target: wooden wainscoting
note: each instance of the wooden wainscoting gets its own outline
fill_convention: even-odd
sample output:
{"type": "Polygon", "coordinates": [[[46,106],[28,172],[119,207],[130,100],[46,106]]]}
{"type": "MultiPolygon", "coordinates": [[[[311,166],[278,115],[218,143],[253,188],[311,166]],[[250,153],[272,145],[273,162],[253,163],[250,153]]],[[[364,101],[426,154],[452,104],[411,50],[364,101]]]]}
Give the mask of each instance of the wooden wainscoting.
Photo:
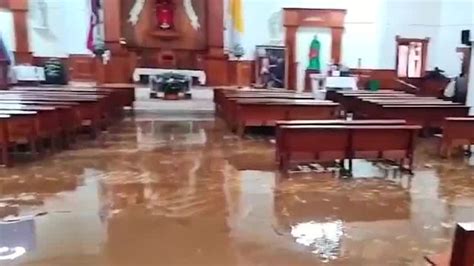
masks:
{"type": "Polygon", "coordinates": [[[255,78],[254,68],[255,66],[255,60],[243,60],[241,61],[229,61],[228,67],[229,73],[228,75],[229,79],[229,85],[246,86],[250,86],[254,82],[255,78]]]}
{"type": "Polygon", "coordinates": [[[5,89],[7,89],[9,84],[8,79],[8,65],[6,60],[0,59],[0,90],[5,89]]]}
{"type": "Polygon", "coordinates": [[[357,75],[360,75],[359,84],[358,84],[360,88],[367,88],[369,80],[380,80],[380,88],[387,89],[395,89],[400,87],[400,84],[396,81],[397,77],[396,69],[351,69],[351,71],[357,75]]]}
{"type": "Polygon", "coordinates": [[[94,81],[96,78],[96,64],[94,56],[84,55],[70,55],[68,62],[70,79],[72,80],[85,81],[94,81]]]}

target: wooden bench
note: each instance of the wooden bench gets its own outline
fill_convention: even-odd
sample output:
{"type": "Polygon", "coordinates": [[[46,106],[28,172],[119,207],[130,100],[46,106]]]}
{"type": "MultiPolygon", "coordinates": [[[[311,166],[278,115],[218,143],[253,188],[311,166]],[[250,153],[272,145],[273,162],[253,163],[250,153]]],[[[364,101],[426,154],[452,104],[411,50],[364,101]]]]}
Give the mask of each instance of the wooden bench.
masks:
{"type": "Polygon", "coordinates": [[[242,94],[249,93],[257,94],[262,93],[285,93],[292,94],[296,93],[296,91],[286,90],[279,90],[259,89],[247,88],[243,89],[227,88],[214,88],[213,91],[213,100],[216,105],[216,107],[219,106],[227,94],[238,93],[242,94]]]}
{"type": "Polygon", "coordinates": [[[92,130],[92,135],[96,135],[100,132],[100,128],[108,123],[103,117],[104,112],[102,107],[100,103],[96,99],[80,98],[52,97],[45,95],[2,95],[0,92],[0,97],[2,100],[19,101],[36,101],[48,103],[51,102],[58,102],[58,101],[70,103],[78,103],[75,109],[79,116],[82,122],[83,126],[90,126],[92,130]]]}
{"type": "Polygon", "coordinates": [[[98,95],[107,97],[107,101],[105,102],[108,113],[107,114],[111,117],[119,117],[122,113],[124,105],[120,91],[116,90],[104,89],[93,88],[83,87],[57,87],[43,86],[41,87],[14,87],[10,89],[10,91],[25,92],[41,92],[45,93],[52,92],[58,92],[75,94],[84,95],[98,95]]]}
{"type": "MultiPolygon", "coordinates": [[[[7,110],[0,110],[0,115],[9,117],[3,121],[7,124],[8,147],[13,146],[18,144],[25,143],[29,144],[31,153],[35,156],[37,155],[36,143],[38,139],[38,129],[41,123],[38,118],[37,112],[31,111],[7,110]]],[[[7,166],[11,166],[12,164],[11,160],[8,159],[8,154],[2,153],[2,163],[7,166]]],[[[4,153],[8,150],[3,150],[4,153]]]]}
{"type": "Polygon", "coordinates": [[[282,148],[279,146],[282,142],[279,140],[281,137],[280,128],[281,126],[298,125],[358,125],[405,125],[406,121],[401,119],[381,120],[344,120],[340,119],[338,120],[289,120],[277,121],[275,130],[276,148],[276,159],[278,162],[279,156],[279,152],[282,148]]]}
{"type": "Polygon", "coordinates": [[[369,117],[380,112],[382,112],[385,110],[382,110],[383,106],[395,105],[412,106],[416,105],[417,106],[451,106],[462,106],[461,104],[435,99],[417,99],[415,98],[410,100],[385,100],[375,99],[377,100],[369,99],[363,99],[359,101],[356,108],[355,116],[361,118],[369,117]]]}
{"type": "Polygon", "coordinates": [[[427,262],[434,266],[470,266],[474,265],[474,223],[459,223],[456,228],[455,232],[453,245],[452,250],[442,254],[437,255],[427,256],[425,258],[427,262]]]}
{"type": "Polygon", "coordinates": [[[65,130],[67,134],[73,134],[77,132],[81,127],[82,123],[80,112],[79,103],[73,102],[65,102],[45,101],[23,100],[16,100],[0,99],[0,104],[16,104],[28,106],[32,105],[37,106],[52,106],[62,110],[62,114],[60,117],[61,127],[65,130]]]}
{"type": "Polygon", "coordinates": [[[391,104],[375,105],[377,108],[370,110],[365,110],[364,118],[377,119],[404,119],[409,124],[421,125],[425,130],[431,128],[441,128],[443,122],[446,117],[451,117],[456,116],[460,117],[467,116],[469,112],[469,107],[455,104],[423,104],[418,103],[414,104],[391,104]]]}
{"type": "Polygon", "coordinates": [[[470,145],[474,144],[474,117],[446,117],[442,126],[443,130],[443,135],[440,147],[440,156],[451,158],[453,148],[458,147],[462,147],[462,145],[470,145]]]}
{"type": "Polygon", "coordinates": [[[237,107],[237,101],[251,101],[253,100],[261,102],[263,101],[282,102],[289,100],[312,100],[315,98],[311,95],[290,94],[284,95],[258,95],[250,94],[248,95],[233,95],[224,99],[221,106],[222,118],[232,127],[230,128],[235,128],[236,117],[237,107]]]}
{"type": "Polygon", "coordinates": [[[9,157],[8,152],[9,144],[8,123],[8,121],[10,117],[10,115],[0,115],[0,153],[1,151],[0,160],[0,164],[5,166],[9,166],[9,157]]]}
{"type": "Polygon", "coordinates": [[[416,97],[415,95],[409,94],[402,92],[395,92],[373,93],[369,93],[363,92],[365,93],[349,93],[338,95],[335,97],[327,97],[328,100],[332,100],[341,104],[344,109],[346,113],[354,113],[357,109],[358,99],[364,97],[377,97],[390,99],[395,98],[401,98],[416,97]]]}
{"type": "Polygon", "coordinates": [[[352,159],[387,159],[399,162],[401,168],[412,172],[416,136],[420,127],[412,125],[285,125],[279,127],[279,136],[277,140],[277,147],[279,147],[279,161],[280,169],[284,171],[288,170],[293,162],[331,161],[339,159],[349,159],[349,171],[352,172],[352,159]],[[408,160],[408,168],[404,167],[404,160],[408,160]]]}
{"type": "Polygon", "coordinates": [[[255,126],[275,126],[277,121],[281,120],[328,119],[337,119],[339,104],[327,101],[305,100],[263,100],[249,99],[247,100],[239,100],[236,102],[237,106],[235,117],[237,128],[237,132],[239,135],[243,135],[246,127],[255,126]]]}
{"type": "Polygon", "coordinates": [[[129,107],[133,109],[135,100],[135,86],[134,84],[122,83],[106,83],[104,84],[96,85],[95,87],[99,89],[106,89],[115,91],[119,93],[119,99],[118,101],[120,102],[121,106],[129,107]]]}
{"type": "Polygon", "coordinates": [[[218,103],[216,103],[216,109],[218,112],[218,114],[223,114],[225,119],[225,115],[229,110],[232,99],[248,99],[252,98],[259,99],[314,99],[314,95],[306,93],[288,93],[266,92],[257,92],[259,93],[251,92],[227,92],[229,93],[224,93],[224,95],[218,103]]]}
{"type": "Polygon", "coordinates": [[[0,110],[5,111],[32,111],[37,113],[37,136],[38,140],[49,140],[51,145],[50,144],[51,150],[56,150],[57,146],[57,141],[62,132],[62,129],[60,123],[60,118],[62,114],[59,109],[51,106],[30,106],[15,104],[0,104],[0,110]]]}

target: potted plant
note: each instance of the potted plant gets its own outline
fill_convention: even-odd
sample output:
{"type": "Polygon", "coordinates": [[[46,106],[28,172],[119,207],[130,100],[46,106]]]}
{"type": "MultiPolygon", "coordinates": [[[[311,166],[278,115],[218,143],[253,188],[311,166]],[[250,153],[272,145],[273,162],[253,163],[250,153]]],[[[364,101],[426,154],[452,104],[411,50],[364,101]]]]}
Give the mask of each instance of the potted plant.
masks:
{"type": "Polygon", "coordinates": [[[178,100],[179,98],[179,94],[182,90],[182,87],[180,83],[175,81],[174,79],[169,79],[165,81],[165,82],[162,89],[164,93],[164,99],[167,100],[178,100]]]}

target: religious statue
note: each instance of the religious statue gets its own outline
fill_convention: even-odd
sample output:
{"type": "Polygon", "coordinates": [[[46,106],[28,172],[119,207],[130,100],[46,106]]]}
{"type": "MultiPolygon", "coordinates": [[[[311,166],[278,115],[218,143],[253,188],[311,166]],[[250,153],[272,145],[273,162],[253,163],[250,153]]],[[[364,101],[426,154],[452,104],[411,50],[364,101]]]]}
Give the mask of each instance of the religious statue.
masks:
{"type": "Polygon", "coordinates": [[[320,52],[321,44],[319,40],[318,39],[317,35],[315,35],[312,41],[310,46],[309,57],[309,61],[308,70],[310,70],[321,71],[320,58],[320,52]]]}
{"type": "Polygon", "coordinates": [[[165,30],[173,28],[174,26],[173,22],[174,18],[174,8],[173,4],[171,0],[157,0],[156,3],[156,18],[158,26],[160,29],[165,30]]]}

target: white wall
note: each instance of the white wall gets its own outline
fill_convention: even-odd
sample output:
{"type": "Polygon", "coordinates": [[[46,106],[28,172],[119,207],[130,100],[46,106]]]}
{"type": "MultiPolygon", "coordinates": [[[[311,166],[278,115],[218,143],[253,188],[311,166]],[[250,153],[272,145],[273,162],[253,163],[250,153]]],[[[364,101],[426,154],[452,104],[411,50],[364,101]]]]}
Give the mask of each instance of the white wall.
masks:
{"type": "Polygon", "coordinates": [[[14,51],[16,47],[15,42],[14,24],[13,20],[13,16],[11,12],[12,11],[0,9],[0,34],[1,34],[4,41],[7,49],[10,49],[14,51]]]}
{"type": "Polygon", "coordinates": [[[52,56],[61,57],[65,57],[71,54],[90,54],[86,45],[88,31],[89,27],[90,11],[90,0],[69,0],[65,1],[57,0],[45,0],[46,6],[46,15],[47,21],[46,25],[42,25],[42,15],[38,5],[39,1],[35,0],[30,0],[29,25],[30,48],[34,56],[47,57],[52,56]]]}
{"type": "MultiPolygon", "coordinates": [[[[472,0],[328,0],[244,0],[245,33],[242,39],[246,54],[245,59],[253,59],[255,45],[270,43],[270,38],[268,21],[271,15],[285,7],[328,8],[341,8],[347,10],[342,47],[342,62],[350,67],[357,67],[358,59],[361,59],[363,68],[394,69],[396,53],[395,40],[396,35],[408,38],[430,38],[428,53],[427,69],[431,69],[437,66],[445,70],[450,76],[459,73],[459,58],[455,51],[460,44],[460,30],[472,27],[472,0]]],[[[302,44],[297,48],[307,50],[309,44],[302,44]]]]}
{"type": "Polygon", "coordinates": [[[302,27],[298,29],[296,37],[296,45],[301,48],[296,50],[296,61],[298,62],[297,77],[297,88],[300,92],[304,90],[304,83],[305,73],[307,68],[309,64],[309,53],[310,45],[313,40],[316,34],[321,45],[320,54],[320,58],[321,70],[325,70],[327,65],[331,62],[331,45],[332,37],[331,30],[327,28],[312,28],[302,27]]]}

